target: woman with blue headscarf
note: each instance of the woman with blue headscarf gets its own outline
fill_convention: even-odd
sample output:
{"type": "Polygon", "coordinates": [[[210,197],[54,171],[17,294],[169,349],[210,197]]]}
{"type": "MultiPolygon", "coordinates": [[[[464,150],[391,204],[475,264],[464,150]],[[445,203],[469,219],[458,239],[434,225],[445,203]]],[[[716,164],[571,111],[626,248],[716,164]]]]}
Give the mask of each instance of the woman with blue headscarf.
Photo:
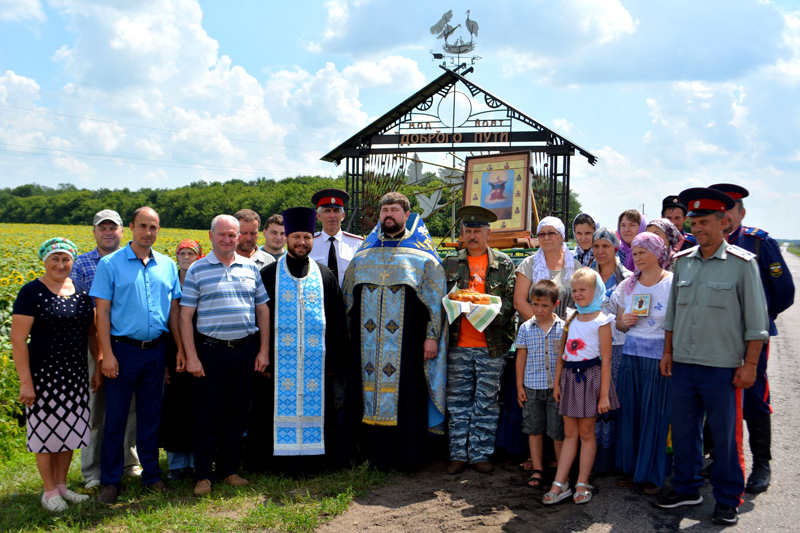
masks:
{"type": "MultiPolygon", "coordinates": [[[[615,231],[601,226],[594,232],[592,244],[594,259],[591,267],[599,273],[604,283],[606,299],[600,308],[607,315],[616,315],[618,306],[612,297],[617,286],[631,276],[631,272],[622,265],[616,253],[619,247],[619,239],[615,231]]],[[[595,459],[594,472],[610,472],[614,470],[615,462],[615,441],[616,409],[606,413],[598,416],[596,427],[597,450],[595,459]]],[[[612,383],[617,383],[620,362],[622,357],[622,347],[625,341],[625,334],[620,332],[612,321],[612,383]]]]}
{"type": "Polygon", "coordinates": [[[73,262],[77,256],[77,248],[69,239],[52,237],[40,247],[39,256],[45,267],[45,274],[22,287],[14,303],[10,336],[13,360],[19,376],[20,386],[19,401],[24,404],[27,426],[27,449],[36,454],[36,463],[45,488],[40,503],[49,512],[60,513],[66,510],[69,503],[78,504],[89,497],[67,489],[66,478],[74,450],[88,446],[90,440],[89,379],[86,353],[89,343],[96,359],[99,355],[94,326],[94,303],[87,285],[70,277],[73,262]]]}
{"type": "Polygon", "coordinates": [[[669,379],[662,376],[659,370],[660,359],[663,353],[665,333],[663,329],[673,276],[663,268],[664,241],[657,234],[643,231],[632,240],[631,252],[636,268],[634,275],[616,288],[614,298],[618,306],[616,324],[618,330],[625,333],[625,340],[617,385],[621,406],[617,414],[616,433],[616,466],[626,474],[617,484],[624,487],[642,483],[644,494],[658,494],[663,486],[668,467],[666,447],[671,413],[669,397],[669,379]]]}

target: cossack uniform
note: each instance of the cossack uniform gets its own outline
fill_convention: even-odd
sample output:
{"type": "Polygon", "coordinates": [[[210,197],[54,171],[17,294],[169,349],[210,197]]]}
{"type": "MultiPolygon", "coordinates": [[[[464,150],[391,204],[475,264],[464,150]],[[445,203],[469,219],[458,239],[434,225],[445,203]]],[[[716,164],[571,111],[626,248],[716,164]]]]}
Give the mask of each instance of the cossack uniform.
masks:
{"type": "MultiPolygon", "coordinates": [[[[777,316],[793,304],[795,290],[792,275],[788,270],[778,244],[765,230],[740,225],[727,236],[728,243],[733,244],[752,253],[756,259],[766,299],[769,322],[769,335],[775,337],[778,333],[775,323],[777,316]]],[[[747,422],[754,467],[746,486],[747,492],[756,493],[763,492],[769,485],[770,480],[771,440],[771,421],[769,416],[772,412],[770,401],[770,391],[767,370],[769,354],[769,340],[764,344],[759,358],[755,383],[744,392],[743,418],[747,422]]],[[[738,202],[749,195],[748,190],[738,185],[721,183],[709,187],[724,192],[738,202]]]]}
{"type": "MultiPolygon", "coordinates": [[[[340,286],[343,286],[345,272],[356,253],[363,243],[365,238],[342,231],[340,221],[338,222],[338,230],[334,235],[330,235],[324,231],[317,232],[314,236],[313,248],[309,255],[311,259],[329,268],[337,278],[340,286]]],[[[318,210],[322,208],[333,208],[340,209],[343,214],[345,205],[349,201],[350,195],[345,191],[338,189],[324,189],[315,193],[312,197],[312,202],[318,210]]]]}

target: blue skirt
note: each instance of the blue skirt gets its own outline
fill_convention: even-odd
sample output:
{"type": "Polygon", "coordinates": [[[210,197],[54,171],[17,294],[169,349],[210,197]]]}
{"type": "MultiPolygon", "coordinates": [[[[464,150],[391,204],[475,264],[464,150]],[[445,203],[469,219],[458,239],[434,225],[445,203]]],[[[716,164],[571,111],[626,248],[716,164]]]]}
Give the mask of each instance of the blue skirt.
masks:
{"type": "Polygon", "coordinates": [[[633,475],[634,482],[639,483],[649,482],[662,487],[667,474],[668,464],[666,449],[667,437],[671,415],[671,404],[669,400],[669,379],[662,376],[659,370],[660,359],[640,357],[623,354],[620,366],[617,388],[621,406],[616,413],[616,466],[624,472],[633,475]]]}
{"type": "MultiPolygon", "coordinates": [[[[596,452],[593,472],[598,473],[609,473],[613,471],[615,466],[615,445],[614,447],[615,436],[616,416],[617,410],[611,410],[604,414],[599,414],[596,421],[595,431],[596,435],[596,452]]],[[[617,386],[620,362],[622,357],[622,345],[613,345],[612,350],[612,386],[616,388],[617,386]]]]}

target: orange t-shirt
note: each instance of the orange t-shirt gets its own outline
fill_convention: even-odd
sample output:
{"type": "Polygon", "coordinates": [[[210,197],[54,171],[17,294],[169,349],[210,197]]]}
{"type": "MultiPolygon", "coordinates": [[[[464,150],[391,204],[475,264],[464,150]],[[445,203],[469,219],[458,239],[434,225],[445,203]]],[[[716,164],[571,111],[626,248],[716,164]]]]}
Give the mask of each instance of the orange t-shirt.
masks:
{"type": "MultiPolygon", "coordinates": [[[[485,283],[486,273],[488,266],[488,253],[478,257],[468,256],[470,275],[470,280],[468,288],[480,293],[485,293],[485,283]]],[[[462,317],[457,346],[462,347],[476,347],[483,348],[488,347],[484,332],[479,332],[469,321],[462,317]]]]}

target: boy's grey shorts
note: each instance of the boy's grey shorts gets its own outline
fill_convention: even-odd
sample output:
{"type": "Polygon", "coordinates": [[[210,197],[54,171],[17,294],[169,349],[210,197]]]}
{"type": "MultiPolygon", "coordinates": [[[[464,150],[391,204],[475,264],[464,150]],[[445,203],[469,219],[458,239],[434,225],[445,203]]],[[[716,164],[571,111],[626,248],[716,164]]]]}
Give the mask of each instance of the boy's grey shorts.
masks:
{"type": "Polygon", "coordinates": [[[553,396],[553,389],[539,390],[524,387],[528,400],[524,405],[522,429],[523,433],[536,436],[546,433],[551,438],[556,441],[564,441],[564,430],[563,417],[558,413],[558,408],[553,396]]]}

